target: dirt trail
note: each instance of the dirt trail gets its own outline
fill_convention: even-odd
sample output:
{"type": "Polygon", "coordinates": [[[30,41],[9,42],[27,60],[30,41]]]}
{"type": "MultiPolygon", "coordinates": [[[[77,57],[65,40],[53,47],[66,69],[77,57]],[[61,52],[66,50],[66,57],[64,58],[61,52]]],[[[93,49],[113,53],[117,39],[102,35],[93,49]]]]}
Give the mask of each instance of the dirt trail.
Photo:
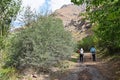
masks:
{"type": "Polygon", "coordinates": [[[78,61],[79,62],[75,65],[74,69],[70,70],[70,73],[64,77],[58,80],[107,80],[109,79],[105,76],[104,75],[103,73],[105,72],[102,73],[103,70],[101,70],[105,68],[103,68],[100,70],[101,69],[97,67],[101,67],[99,66],[103,64],[102,63],[99,58],[98,60],[97,58],[97,61],[93,62],[91,57],[90,53],[85,53],[84,58],[84,62],[82,63],[78,61]]]}
{"type": "Polygon", "coordinates": [[[51,79],[49,75],[37,75],[37,78],[34,78],[33,75],[29,74],[31,75],[26,76],[26,78],[24,77],[25,78],[21,80],[28,80],[28,76],[30,79],[31,80],[113,80],[111,79],[110,78],[109,71],[107,71],[108,69],[106,68],[109,68],[105,66],[106,64],[99,59],[97,58],[95,62],[92,61],[92,58],[90,53],[85,53],[84,56],[84,62],[79,62],[79,59],[77,57],[79,56],[72,56],[72,58],[70,59],[74,59],[69,61],[72,63],[75,63],[73,64],[72,64],[68,70],[67,69],[67,74],[60,73],[60,74],[57,72],[56,73],[56,77],[55,79],[51,79]],[[58,73],[59,75],[57,75],[58,73]]]}

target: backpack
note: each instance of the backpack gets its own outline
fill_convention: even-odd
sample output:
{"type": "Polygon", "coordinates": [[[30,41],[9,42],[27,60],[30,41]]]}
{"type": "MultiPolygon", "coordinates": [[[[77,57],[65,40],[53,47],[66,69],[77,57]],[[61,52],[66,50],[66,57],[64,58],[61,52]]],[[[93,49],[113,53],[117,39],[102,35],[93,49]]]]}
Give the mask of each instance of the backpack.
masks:
{"type": "Polygon", "coordinates": [[[77,50],[77,53],[80,53],[80,50],[77,50]]]}
{"type": "Polygon", "coordinates": [[[90,52],[93,53],[97,52],[96,51],[96,49],[95,48],[91,48],[90,52]]]}

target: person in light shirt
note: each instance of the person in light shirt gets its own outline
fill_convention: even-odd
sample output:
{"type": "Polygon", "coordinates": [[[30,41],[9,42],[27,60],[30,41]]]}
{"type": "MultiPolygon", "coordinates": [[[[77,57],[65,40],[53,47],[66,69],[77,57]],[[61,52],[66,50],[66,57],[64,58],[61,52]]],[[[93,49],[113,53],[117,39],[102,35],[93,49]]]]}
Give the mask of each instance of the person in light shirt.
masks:
{"type": "Polygon", "coordinates": [[[83,59],[84,51],[82,47],[80,50],[80,62],[83,62],[83,59]]]}

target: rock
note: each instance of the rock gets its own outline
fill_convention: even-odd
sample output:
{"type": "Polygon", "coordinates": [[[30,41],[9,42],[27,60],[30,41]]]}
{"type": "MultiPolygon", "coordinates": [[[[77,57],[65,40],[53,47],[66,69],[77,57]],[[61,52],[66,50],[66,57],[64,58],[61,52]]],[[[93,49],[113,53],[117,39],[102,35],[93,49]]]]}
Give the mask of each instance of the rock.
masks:
{"type": "Polygon", "coordinates": [[[65,5],[59,9],[58,9],[54,12],[54,16],[61,19],[63,22],[63,23],[65,30],[70,31],[75,39],[78,40],[80,40],[85,37],[92,34],[91,30],[89,30],[91,27],[91,25],[89,21],[84,19],[85,17],[79,14],[86,12],[85,11],[85,5],[81,5],[79,6],[72,4],[68,4],[70,5],[65,5]]]}

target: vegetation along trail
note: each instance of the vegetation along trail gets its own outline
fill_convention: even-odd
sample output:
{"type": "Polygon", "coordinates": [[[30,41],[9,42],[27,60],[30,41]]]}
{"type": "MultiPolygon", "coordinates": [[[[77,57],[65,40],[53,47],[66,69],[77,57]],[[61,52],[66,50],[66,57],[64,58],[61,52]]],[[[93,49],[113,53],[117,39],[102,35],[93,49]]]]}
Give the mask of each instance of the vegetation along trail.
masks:
{"type": "MultiPolygon", "coordinates": [[[[49,9],[44,4],[53,3],[52,0],[43,0],[46,2],[42,5],[46,8],[41,8],[46,12],[45,15],[42,15],[41,11],[37,12],[33,10],[30,6],[22,7],[24,0],[1,0],[0,5],[0,62],[0,80],[120,80],[120,5],[120,0],[68,0],[72,4],[64,5],[59,9],[54,11],[49,9]],[[83,62],[81,62],[79,62],[79,54],[75,53],[81,48],[83,48],[82,52],[78,52],[82,55],[81,60],[82,61],[83,57],[83,51],[88,52],[86,51],[91,51],[91,46],[93,46],[96,48],[97,60],[93,61],[90,53],[85,53],[83,62]],[[16,23],[14,27],[14,22],[20,23],[20,28],[16,23]]],[[[28,3],[33,0],[29,0],[25,2],[28,3]]],[[[41,0],[37,0],[40,2],[41,0]]],[[[43,7],[41,6],[39,5],[39,7],[43,7]]]]}

